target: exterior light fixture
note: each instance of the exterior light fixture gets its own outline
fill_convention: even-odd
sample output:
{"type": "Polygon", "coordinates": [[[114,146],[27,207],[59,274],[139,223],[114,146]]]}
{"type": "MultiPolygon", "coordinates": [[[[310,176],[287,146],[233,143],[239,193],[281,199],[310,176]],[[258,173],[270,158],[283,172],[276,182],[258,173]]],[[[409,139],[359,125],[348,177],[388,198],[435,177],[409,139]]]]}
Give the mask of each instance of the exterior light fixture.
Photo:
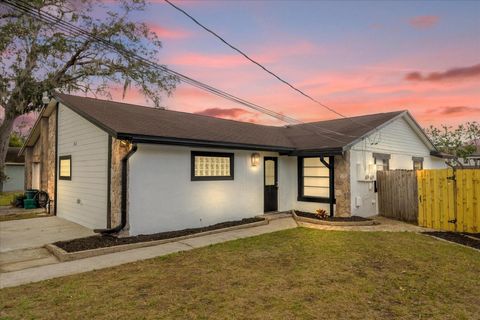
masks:
{"type": "Polygon", "coordinates": [[[251,165],[254,167],[259,165],[260,159],[260,154],[258,153],[252,153],[251,156],[251,165]]]}

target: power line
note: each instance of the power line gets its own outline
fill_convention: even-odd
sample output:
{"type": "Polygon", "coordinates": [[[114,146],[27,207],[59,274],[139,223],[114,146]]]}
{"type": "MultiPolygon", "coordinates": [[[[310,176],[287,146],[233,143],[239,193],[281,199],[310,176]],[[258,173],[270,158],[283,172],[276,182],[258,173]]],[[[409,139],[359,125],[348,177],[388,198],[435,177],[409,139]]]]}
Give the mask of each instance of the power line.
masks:
{"type": "Polygon", "coordinates": [[[233,45],[226,40],[221,36],[203,24],[198,21],[198,20],[181,8],[174,4],[169,0],[163,0],[168,4],[186,16],[190,19],[196,24],[211,34],[218,39],[223,43],[241,55],[245,58],[265,71],[274,77],[281,82],[288,86],[295,91],[305,97],[339,116],[366,127],[370,127],[362,123],[356,121],[338,112],[334,109],[330,107],[306,93],[278,75],[266,67],[249,56],[243,51],[233,45]]]}
{"type": "MultiPolygon", "coordinates": [[[[321,131],[348,137],[352,136],[316,126],[315,124],[305,123],[301,121],[247,101],[205,84],[159,64],[148,60],[130,51],[115,45],[109,41],[94,35],[49,13],[35,7],[23,1],[18,0],[14,3],[8,0],[1,0],[11,7],[49,24],[63,31],[72,36],[80,36],[86,39],[92,39],[109,48],[119,52],[131,58],[134,58],[151,67],[158,68],[167,73],[179,77],[182,81],[216,95],[274,117],[284,122],[290,122],[307,125],[321,131]]],[[[331,136],[321,136],[324,138],[333,140],[343,143],[346,141],[339,140],[331,136]]]]}

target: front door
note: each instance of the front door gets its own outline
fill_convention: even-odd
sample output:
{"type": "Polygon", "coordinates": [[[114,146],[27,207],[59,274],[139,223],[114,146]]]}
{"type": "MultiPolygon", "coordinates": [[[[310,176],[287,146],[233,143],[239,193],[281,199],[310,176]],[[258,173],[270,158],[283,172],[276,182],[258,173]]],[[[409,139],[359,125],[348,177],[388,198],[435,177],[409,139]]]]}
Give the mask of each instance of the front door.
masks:
{"type": "Polygon", "coordinates": [[[264,212],[278,211],[278,178],[277,157],[265,157],[264,160],[264,212]]]}

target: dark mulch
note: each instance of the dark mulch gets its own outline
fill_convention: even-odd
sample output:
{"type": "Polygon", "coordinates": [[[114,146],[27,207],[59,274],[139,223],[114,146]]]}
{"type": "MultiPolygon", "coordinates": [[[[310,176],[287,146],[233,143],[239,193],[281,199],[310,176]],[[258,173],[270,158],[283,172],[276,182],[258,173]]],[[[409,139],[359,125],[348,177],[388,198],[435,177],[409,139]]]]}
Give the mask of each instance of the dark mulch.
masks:
{"type": "Polygon", "coordinates": [[[305,212],[301,211],[295,211],[295,214],[298,216],[320,220],[324,221],[343,222],[367,221],[371,221],[371,219],[366,218],[358,216],[344,217],[330,217],[322,218],[312,213],[305,212]]]}
{"type": "Polygon", "coordinates": [[[196,228],[191,228],[182,230],[163,232],[154,234],[133,236],[120,238],[108,235],[100,236],[93,236],[65,241],[56,242],[53,244],[68,252],[75,252],[99,248],[115,246],[136,243],[167,239],[179,237],[203,232],[230,227],[257,222],[265,220],[262,218],[253,217],[255,218],[246,218],[241,220],[235,221],[224,222],[209,226],[196,228]]]}
{"type": "Polygon", "coordinates": [[[429,235],[460,244],[474,248],[479,249],[480,249],[480,233],[470,234],[464,234],[460,233],[448,232],[435,231],[433,232],[423,232],[423,234],[429,235]]]}

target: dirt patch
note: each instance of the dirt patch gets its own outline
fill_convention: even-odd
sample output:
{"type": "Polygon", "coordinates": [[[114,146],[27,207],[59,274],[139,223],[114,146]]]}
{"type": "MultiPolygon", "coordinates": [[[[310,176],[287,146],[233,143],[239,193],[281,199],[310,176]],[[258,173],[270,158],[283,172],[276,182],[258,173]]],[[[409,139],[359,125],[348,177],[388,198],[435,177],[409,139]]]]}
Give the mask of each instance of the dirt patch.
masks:
{"type": "Polygon", "coordinates": [[[234,221],[224,222],[209,226],[196,228],[192,228],[174,231],[163,232],[154,234],[125,237],[120,238],[108,235],[98,235],[65,241],[56,242],[53,244],[68,252],[76,252],[93,249],[129,244],[143,242],[168,239],[219,229],[257,222],[265,220],[263,218],[255,217],[234,221]]]}
{"type": "Polygon", "coordinates": [[[480,250],[480,233],[470,234],[466,233],[464,234],[460,233],[448,232],[435,231],[433,232],[423,232],[423,234],[429,235],[443,239],[452,242],[460,244],[474,248],[480,250]]]}
{"type": "Polygon", "coordinates": [[[319,216],[315,214],[301,211],[295,211],[295,214],[302,217],[320,220],[322,221],[341,222],[353,222],[368,221],[372,221],[372,219],[370,219],[358,216],[344,217],[330,217],[322,218],[319,216]]]}

